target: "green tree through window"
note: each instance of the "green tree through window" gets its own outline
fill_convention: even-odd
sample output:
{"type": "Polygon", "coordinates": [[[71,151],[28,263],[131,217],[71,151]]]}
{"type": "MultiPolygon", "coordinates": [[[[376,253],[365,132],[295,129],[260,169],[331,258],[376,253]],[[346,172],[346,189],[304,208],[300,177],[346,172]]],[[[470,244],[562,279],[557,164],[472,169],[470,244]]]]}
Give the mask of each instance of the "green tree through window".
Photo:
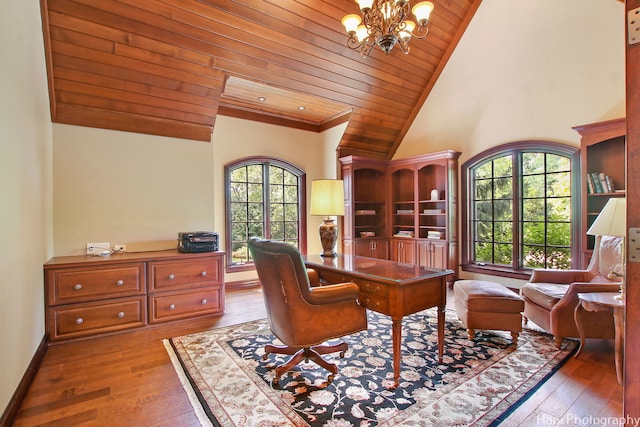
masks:
{"type": "Polygon", "coordinates": [[[300,169],[284,161],[271,158],[252,158],[241,160],[226,166],[225,171],[227,194],[227,263],[232,266],[252,264],[247,244],[249,238],[254,236],[288,242],[305,252],[306,248],[301,247],[306,241],[304,221],[305,175],[300,169]]]}
{"type": "Polygon", "coordinates": [[[467,184],[463,196],[468,203],[463,222],[468,225],[463,230],[466,244],[463,248],[463,263],[466,269],[478,268],[521,272],[535,268],[549,268],[562,269],[571,268],[573,243],[576,230],[573,219],[577,217],[574,196],[577,171],[571,165],[577,163],[577,148],[551,143],[537,142],[508,144],[475,157],[463,165],[463,174],[467,184]]]}

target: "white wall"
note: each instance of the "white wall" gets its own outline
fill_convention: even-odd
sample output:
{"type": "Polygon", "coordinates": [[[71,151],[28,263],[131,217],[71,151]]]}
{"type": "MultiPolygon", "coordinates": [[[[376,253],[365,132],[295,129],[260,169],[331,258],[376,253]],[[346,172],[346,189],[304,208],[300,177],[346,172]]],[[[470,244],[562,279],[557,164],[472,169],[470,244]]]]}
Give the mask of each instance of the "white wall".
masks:
{"type": "MultiPolygon", "coordinates": [[[[460,164],[490,147],[517,140],[543,139],[579,146],[579,136],[572,126],[625,116],[625,71],[624,66],[625,20],[623,3],[611,0],[485,0],[479,8],[450,60],[399,148],[394,159],[451,148],[461,152],[460,164]]],[[[516,286],[522,282],[493,277],[497,281],[516,286]]],[[[480,276],[462,274],[466,278],[480,276]]]]}
{"type": "Polygon", "coordinates": [[[51,131],[42,34],[38,1],[3,0],[0,4],[0,169],[0,313],[0,340],[3,346],[0,355],[0,412],[4,411],[44,335],[44,314],[42,265],[52,253],[51,172],[51,131]]]}

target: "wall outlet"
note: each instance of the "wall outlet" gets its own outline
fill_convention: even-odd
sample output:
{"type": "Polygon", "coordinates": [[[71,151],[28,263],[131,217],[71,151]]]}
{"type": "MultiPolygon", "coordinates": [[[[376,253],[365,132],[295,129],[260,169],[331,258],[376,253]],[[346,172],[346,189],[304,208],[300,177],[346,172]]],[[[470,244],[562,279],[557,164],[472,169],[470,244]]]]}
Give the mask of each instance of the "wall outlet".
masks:
{"type": "Polygon", "coordinates": [[[87,243],[86,246],[86,254],[89,255],[101,255],[110,253],[110,243],[108,242],[101,242],[99,243],[87,243]]]}
{"type": "Polygon", "coordinates": [[[124,244],[114,244],[112,249],[113,249],[114,252],[125,252],[126,250],[126,245],[124,244]]]}

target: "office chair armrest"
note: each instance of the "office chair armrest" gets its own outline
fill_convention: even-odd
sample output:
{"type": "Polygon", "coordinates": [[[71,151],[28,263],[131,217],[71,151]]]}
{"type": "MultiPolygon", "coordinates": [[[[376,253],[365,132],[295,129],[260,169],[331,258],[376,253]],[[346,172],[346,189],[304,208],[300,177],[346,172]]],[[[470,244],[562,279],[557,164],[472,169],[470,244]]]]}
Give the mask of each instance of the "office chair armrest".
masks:
{"type": "Polygon", "coordinates": [[[350,282],[346,282],[344,283],[334,284],[311,288],[309,293],[308,302],[312,304],[328,304],[345,301],[358,299],[360,291],[357,284],[350,282]]]}

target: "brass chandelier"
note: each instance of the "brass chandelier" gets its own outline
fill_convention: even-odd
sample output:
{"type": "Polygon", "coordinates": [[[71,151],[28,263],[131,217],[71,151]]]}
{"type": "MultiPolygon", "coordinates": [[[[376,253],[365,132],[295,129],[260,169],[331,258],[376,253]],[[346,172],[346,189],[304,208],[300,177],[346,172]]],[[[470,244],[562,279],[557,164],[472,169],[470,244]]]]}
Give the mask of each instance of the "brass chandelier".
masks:
{"type": "Polygon", "coordinates": [[[387,56],[397,43],[405,54],[409,54],[409,42],[412,37],[421,39],[428,35],[428,28],[429,18],[434,6],[432,2],[424,1],[417,4],[411,9],[409,0],[356,0],[362,12],[362,18],[355,14],[346,15],[342,20],[348,35],[347,46],[353,49],[359,50],[362,56],[368,56],[376,44],[387,56]],[[416,19],[417,24],[407,19],[410,15],[410,9],[416,19]]]}

